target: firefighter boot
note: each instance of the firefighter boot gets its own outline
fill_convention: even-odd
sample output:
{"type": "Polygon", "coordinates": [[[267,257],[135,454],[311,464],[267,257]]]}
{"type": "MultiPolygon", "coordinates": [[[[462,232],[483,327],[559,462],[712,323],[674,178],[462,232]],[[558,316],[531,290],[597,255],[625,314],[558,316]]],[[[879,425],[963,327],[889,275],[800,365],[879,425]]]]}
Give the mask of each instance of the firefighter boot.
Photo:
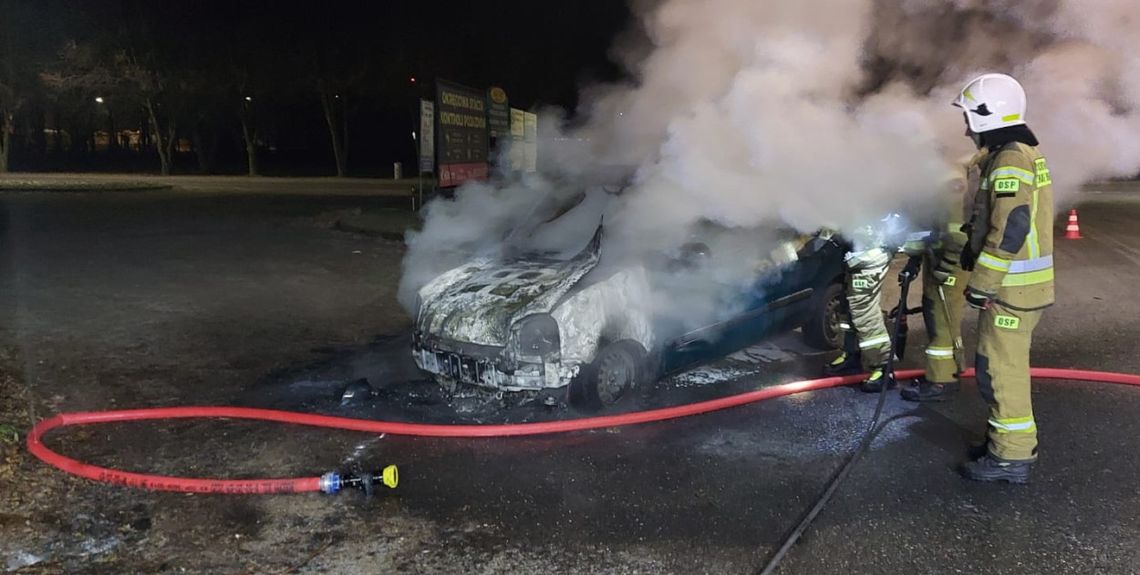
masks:
{"type": "Polygon", "coordinates": [[[924,378],[917,378],[910,384],[902,388],[900,392],[901,398],[907,401],[916,402],[930,402],[943,401],[945,392],[945,384],[934,383],[929,381],[924,378]]]}
{"type": "Polygon", "coordinates": [[[874,369],[869,377],[860,384],[859,389],[864,392],[869,393],[876,393],[882,391],[884,384],[889,389],[893,389],[898,386],[893,372],[888,373],[882,366],[874,369]]]}
{"type": "Polygon", "coordinates": [[[860,354],[844,352],[824,367],[824,374],[827,376],[836,376],[856,374],[862,371],[860,354]]]}
{"type": "Polygon", "coordinates": [[[976,460],[964,464],[962,470],[963,476],[974,481],[989,482],[997,482],[1002,481],[1017,484],[1029,484],[1031,466],[1034,461],[1011,461],[1001,459],[988,453],[986,455],[976,460]]]}

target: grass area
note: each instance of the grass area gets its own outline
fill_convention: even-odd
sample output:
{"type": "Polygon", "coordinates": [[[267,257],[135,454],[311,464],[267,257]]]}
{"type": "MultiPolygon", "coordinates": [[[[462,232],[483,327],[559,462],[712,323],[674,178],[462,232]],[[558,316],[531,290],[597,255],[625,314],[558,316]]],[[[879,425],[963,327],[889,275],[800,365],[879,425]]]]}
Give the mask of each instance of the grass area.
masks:
{"type": "Polygon", "coordinates": [[[16,425],[5,423],[0,423],[0,443],[11,444],[18,444],[20,439],[19,435],[20,430],[16,425]]]}

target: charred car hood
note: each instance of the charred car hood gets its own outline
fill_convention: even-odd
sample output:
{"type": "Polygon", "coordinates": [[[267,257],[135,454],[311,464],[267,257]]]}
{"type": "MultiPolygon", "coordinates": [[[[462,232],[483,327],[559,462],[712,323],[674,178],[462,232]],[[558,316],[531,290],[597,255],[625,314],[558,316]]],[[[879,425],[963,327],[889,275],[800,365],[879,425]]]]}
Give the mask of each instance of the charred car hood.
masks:
{"type": "Polygon", "coordinates": [[[522,258],[504,262],[488,259],[475,261],[442,275],[422,290],[417,326],[423,334],[451,341],[490,346],[505,346],[510,336],[511,327],[516,321],[534,314],[550,313],[570,290],[598,264],[602,231],[600,226],[588,246],[571,260],[557,260],[537,258],[522,258]]]}

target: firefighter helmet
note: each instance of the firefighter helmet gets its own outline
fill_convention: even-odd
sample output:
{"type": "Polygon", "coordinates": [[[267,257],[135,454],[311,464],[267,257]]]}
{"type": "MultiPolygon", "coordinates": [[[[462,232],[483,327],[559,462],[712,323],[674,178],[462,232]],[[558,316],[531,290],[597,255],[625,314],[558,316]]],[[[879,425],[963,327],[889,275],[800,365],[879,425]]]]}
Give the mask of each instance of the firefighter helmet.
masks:
{"type": "Polygon", "coordinates": [[[952,104],[964,110],[970,130],[975,133],[982,133],[1006,127],[1025,124],[1026,100],[1024,89],[1016,79],[1004,74],[985,74],[974,79],[967,84],[952,104]]]}

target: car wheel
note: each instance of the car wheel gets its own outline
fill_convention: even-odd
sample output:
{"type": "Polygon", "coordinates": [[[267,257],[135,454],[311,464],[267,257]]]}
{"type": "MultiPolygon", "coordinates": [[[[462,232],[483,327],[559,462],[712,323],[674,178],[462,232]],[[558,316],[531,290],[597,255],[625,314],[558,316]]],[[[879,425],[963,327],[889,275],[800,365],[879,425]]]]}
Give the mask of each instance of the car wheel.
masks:
{"type": "Polygon", "coordinates": [[[620,341],[603,347],[592,364],[588,365],[570,384],[570,401],[572,406],[589,411],[597,411],[609,408],[629,400],[646,380],[646,353],[640,344],[632,341],[620,341]]]}
{"type": "Polygon", "coordinates": [[[823,350],[832,350],[841,348],[843,343],[843,334],[839,326],[841,321],[845,295],[843,285],[838,283],[834,283],[829,285],[819,298],[814,302],[813,309],[808,321],[803,327],[803,334],[805,343],[812,347],[823,350]]]}

